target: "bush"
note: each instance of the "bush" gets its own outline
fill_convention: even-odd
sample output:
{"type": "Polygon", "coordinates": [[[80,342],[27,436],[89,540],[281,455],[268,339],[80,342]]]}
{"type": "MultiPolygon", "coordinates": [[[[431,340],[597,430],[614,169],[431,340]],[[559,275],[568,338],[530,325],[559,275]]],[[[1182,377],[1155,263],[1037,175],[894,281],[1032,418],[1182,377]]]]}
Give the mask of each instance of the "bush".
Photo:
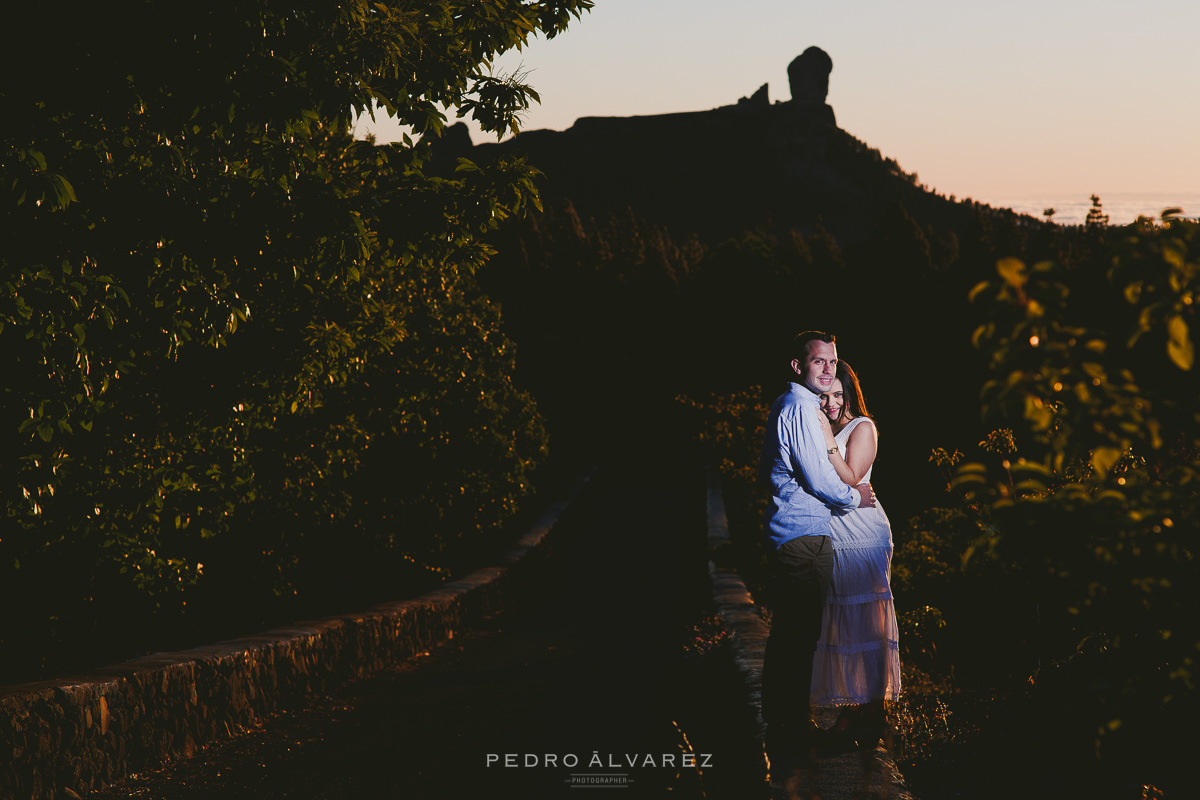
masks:
{"type": "MultiPolygon", "coordinates": [[[[985,420],[1000,432],[980,442],[983,458],[958,465],[949,486],[977,527],[976,539],[964,550],[963,592],[969,577],[983,570],[994,575],[994,603],[1010,609],[1015,624],[993,628],[993,651],[1012,652],[1009,691],[1031,685],[1033,697],[1060,726],[1051,728],[1111,764],[1182,765],[1183,752],[1168,732],[1196,710],[1195,661],[1200,635],[1191,604],[1179,587],[1196,584],[1197,487],[1200,483],[1200,421],[1194,406],[1197,390],[1190,332],[1200,274],[1195,258],[1200,226],[1165,215],[1160,225],[1144,219],[1126,228],[1106,230],[1108,249],[1095,262],[1071,268],[1047,262],[1029,266],[1010,258],[998,262],[999,279],[981,284],[971,293],[982,318],[975,339],[991,360],[997,377],[983,387],[985,420]],[[1078,294],[1090,298],[1085,305],[1071,299],[1078,294]],[[1096,315],[1096,297],[1108,312],[1096,315]]],[[[956,535],[943,525],[934,534],[956,535]]]]}
{"type": "Polygon", "coordinates": [[[161,612],[168,619],[200,603],[253,615],[274,597],[343,595],[373,572],[385,591],[405,592],[434,576],[460,541],[477,547],[482,533],[513,512],[547,443],[533,400],[511,385],[514,352],[473,275],[492,251],[480,238],[502,220],[538,203],[531,169],[516,161],[480,169],[464,161],[451,176],[427,174],[430,144],[444,121],[439,104],[457,107],[499,133],[515,128],[533,90],[489,74],[491,58],[539,31],[553,37],[589,1],[426,3],[418,14],[403,3],[145,5],[139,21],[102,7],[60,21],[55,58],[34,58],[17,22],[7,27],[5,54],[40,66],[0,92],[0,184],[5,192],[0,220],[0,348],[7,378],[0,406],[6,436],[0,576],[6,608],[2,668],[29,670],[47,636],[64,647],[132,631],[161,612]],[[378,106],[427,137],[417,144],[378,145],[349,139],[351,117],[378,106]]]}

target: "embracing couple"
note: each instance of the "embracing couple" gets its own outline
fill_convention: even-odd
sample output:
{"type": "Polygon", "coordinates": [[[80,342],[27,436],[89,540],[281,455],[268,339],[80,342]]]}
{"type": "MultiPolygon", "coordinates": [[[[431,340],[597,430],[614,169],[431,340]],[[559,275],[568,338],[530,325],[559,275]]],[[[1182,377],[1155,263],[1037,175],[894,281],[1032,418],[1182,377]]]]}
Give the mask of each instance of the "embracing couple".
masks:
{"type": "Polygon", "coordinates": [[[810,330],[793,338],[787,360],[788,391],[775,401],[769,417],[759,472],[772,493],[765,520],[772,571],[772,621],[763,665],[762,704],[769,752],[813,748],[839,751],[874,748],[884,731],[884,700],[897,699],[900,688],[897,623],[890,588],[891,528],[869,482],[877,447],[877,431],[864,403],[857,376],[838,356],[834,335],[810,330]],[[841,706],[841,714],[831,729],[821,729],[812,721],[811,706],[841,706]]]}

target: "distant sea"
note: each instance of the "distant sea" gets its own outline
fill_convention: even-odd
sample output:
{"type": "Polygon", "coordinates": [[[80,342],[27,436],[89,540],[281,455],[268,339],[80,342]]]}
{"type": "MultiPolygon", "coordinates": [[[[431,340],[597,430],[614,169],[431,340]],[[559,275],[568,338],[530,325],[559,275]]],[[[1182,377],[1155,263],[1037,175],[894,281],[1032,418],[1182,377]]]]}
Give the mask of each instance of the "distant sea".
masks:
{"type": "MultiPolygon", "coordinates": [[[[1200,192],[1190,192],[1176,195],[1141,193],[1099,195],[1104,212],[1108,215],[1110,224],[1123,225],[1134,221],[1139,215],[1158,219],[1163,209],[1175,207],[1184,209],[1182,216],[1192,219],[1200,218],[1200,192]]],[[[976,198],[995,207],[1004,207],[1042,219],[1046,208],[1055,208],[1053,222],[1064,225],[1083,224],[1091,207],[1090,194],[1078,195],[1051,195],[1032,197],[999,197],[986,199],[976,198]]]]}

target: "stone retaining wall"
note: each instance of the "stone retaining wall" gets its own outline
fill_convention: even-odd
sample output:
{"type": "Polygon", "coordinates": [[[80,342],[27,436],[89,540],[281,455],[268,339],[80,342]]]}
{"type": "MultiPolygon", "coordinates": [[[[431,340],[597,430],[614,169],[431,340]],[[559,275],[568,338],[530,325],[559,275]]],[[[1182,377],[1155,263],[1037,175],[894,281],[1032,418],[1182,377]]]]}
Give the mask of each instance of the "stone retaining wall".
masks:
{"type": "Polygon", "coordinates": [[[482,615],[500,610],[547,554],[551,530],[565,508],[587,481],[587,474],[576,481],[563,500],[551,507],[503,558],[500,565],[476,571],[419,598],[383,604],[362,613],[338,615],[278,628],[256,635],[177,652],[155,654],[95,670],[75,678],[0,688],[0,798],[35,800],[74,797],[176,757],[189,756],[208,742],[227,736],[280,709],[300,704],[310,695],[329,691],[347,680],[392,666],[449,638],[482,615]]]}

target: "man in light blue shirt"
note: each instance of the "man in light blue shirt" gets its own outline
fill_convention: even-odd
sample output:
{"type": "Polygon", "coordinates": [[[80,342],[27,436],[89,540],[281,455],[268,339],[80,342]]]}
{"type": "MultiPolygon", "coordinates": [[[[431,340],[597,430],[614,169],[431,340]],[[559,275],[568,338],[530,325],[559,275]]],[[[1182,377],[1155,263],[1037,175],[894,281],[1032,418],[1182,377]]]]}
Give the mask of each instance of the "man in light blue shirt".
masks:
{"type": "Polygon", "coordinates": [[[759,469],[760,478],[770,486],[771,498],[765,517],[765,531],[772,554],[772,621],[763,664],[762,706],[764,719],[768,724],[768,748],[803,746],[815,742],[809,702],[814,652],[821,633],[821,618],[833,570],[833,552],[829,538],[831,510],[875,505],[870,485],[848,486],[838,476],[830,461],[822,426],[819,395],[831,388],[837,364],[836,338],[828,333],[810,331],[795,336],[789,354],[789,389],[774,402],[769,418],[759,469]]]}

